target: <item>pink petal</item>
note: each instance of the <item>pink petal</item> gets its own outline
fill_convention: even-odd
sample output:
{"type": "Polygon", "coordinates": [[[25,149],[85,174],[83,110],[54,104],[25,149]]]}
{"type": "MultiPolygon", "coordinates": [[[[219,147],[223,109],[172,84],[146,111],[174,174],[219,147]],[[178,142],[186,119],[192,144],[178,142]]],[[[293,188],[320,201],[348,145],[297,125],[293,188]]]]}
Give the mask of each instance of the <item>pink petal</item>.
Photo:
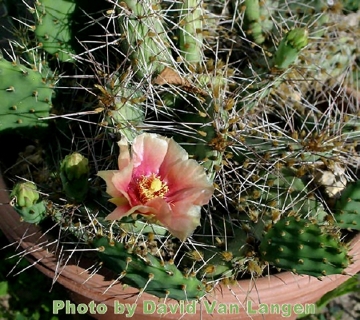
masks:
{"type": "Polygon", "coordinates": [[[118,220],[125,216],[128,216],[134,213],[137,213],[147,215],[153,215],[157,212],[154,208],[143,205],[136,206],[132,206],[128,205],[119,206],[112,212],[106,217],[106,220],[118,220]]]}
{"type": "MultiPolygon", "coordinates": [[[[132,175],[133,167],[131,162],[130,165],[126,167],[120,171],[118,171],[113,175],[112,180],[111,180],[114,187],[117,191],[121,193],[122,196],[127,196],[127,194],[128,188],[132,178],[132,175]]],[[[108,192],[109,194],[110,195],[114,197],[119,197],[113,195],[108,192]]]]}
{"type": "Polygon", "coordinates": [[[119,170],[121,170],[129,165],[129,164],[131,160],[130,158],[129,145],[125,137],[121,137],[123,138],[118,142],[119,150],[120,148],[120,153],[118,159],[118,166],[119,170]]]}
{"type": "Polygon", "coordinates": [[[138,176],[143,175],[147,176],[152,173],[157,174],[167,152],[168,144],[166,139],[155,134],[150,134],[148,133],[137,136],[134,140],[132,148],[132,156],[134,164],[134,175],[138,176]]]}
{"type": "Polygon", "coordinates": [[[189,202],[195,201],[195,204],[202,205],[207,204],[214,191],[214,187],[207,177],[203,167],[198,164],[195,160],[188,160],[183,162],[178,162],[168,169],[168,173],[164,172],[163,180],[167,182],[169,188],[169,192],[166,196],[169,202],[182,200],[187,198],[189,202]]]}
{"type": "Polygon", "coordinates": [[[118,170],[109,170],[107,171],[100,171],[96,174],[100,177],[104,180],[105,180],[107,187],[106,191],[110,196],[115,197],[121,197],[122,195],[122,194],[114,185],[112,181],[113,177],[117,172],[118,174],[118,170]]]}
{"type": "Polygon", "coordinates": [[[125,216],[129,215],[129,213],[128,213],[131,209],[131,207],[129,203],[126,198],[122,197],[123,198],[113,198],[109,200],[111,202],[117,205],[117,206],[114,211],[111,212],[106,218],[106,220],[112,220],[110,221],[118,220],[125,216]]]}
{"type": "Polygon", "coordinates": [[[179,205],[177,212],[173,212],[173,206],[168,204],[163,198],[157,198],[148,202],[147,206],[151,207],[156,210],[153,214],[156,219],[165,227],[167,228],[172,235],[178,238],[183,241],[193,233],[196,227],[200,225],[200,211],[201,207],[192,205],[188,202],[184,202],[182,206],[179,205]]]}
{"type": "Polygon", "coordinates": [[[175,163],[188,160],[188,154],[184,148],[183,148],[177,143],[172,139],[169,139],[168,144],[168,149],[160,170],[163,172],[168,172],[169,170],[175,163]]]}

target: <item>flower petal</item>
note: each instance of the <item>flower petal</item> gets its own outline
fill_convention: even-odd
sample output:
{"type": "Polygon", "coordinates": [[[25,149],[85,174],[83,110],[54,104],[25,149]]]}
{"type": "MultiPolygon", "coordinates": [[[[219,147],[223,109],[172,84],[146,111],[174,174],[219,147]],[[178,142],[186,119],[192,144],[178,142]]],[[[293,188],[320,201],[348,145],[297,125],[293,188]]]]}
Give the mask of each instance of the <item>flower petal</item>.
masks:
{"type": "Polygon", "coordinates": [[[100,171],[96,174],[100,177],[104,180],[105,180],[107,187],[106,191],[110,196],[114,197],[118,197],[122,196],[122,194],[114,185],[112,181],[113,176],[119,172],[118,170],[110,170],[106,171],[100,171]]]}
{"type": "Polygon", "coordinates": [[[197,205],[202,205],[207,204],[214,191],[214,187],[207,177],[203,168],[194,160],[191,159],[186,161],[177,163],[168,169],[167,173],[164,172],[163,180],[166,181],[169,188],[169,192],[166,196],[169,201],[178,201],[186,198],[190,202],[195,201],[197,205]]]}
{"type": "MultiPolygon", "coordinates": [[[[133,169],[132,163],[130,163],[130,165],[124,168],[120,171],[117,171],[112,177],[112,183],[116,190],[122,194],[123,195],[127,194],[127,191],[130,183],[132,179],[132,175],[133,169]]],[[[112,197],[117,197],[113,195],[109,193],[112,197]]]]}
{"type": "Polygon", "coordinates": [[[172,139],[169,139],[168,143],[168,147],[166,155],[160,168],[161,172],[168,172],[169,170],[175,163],[188,160],[188,154],[184,148],[183,148],[177,143],[172,139]]]}
{"type": "MultiPolygon", "coordinates": [[[[155,213],[155,209],[151,207],[143,205],[135,206],[131,206],[128,202],[126,206],[126,204],[118,207],[106,217],[106,220],[118,220],[125,216],[128,216],[134,213],[137,213],[145,215],[154,215],[155,213]]],[[[113,199],[109,200],[114,203],[118,200],[112,201],[113,199]]]]}
{"type": "MultiPolygon", "coordinates": [[[[131,207],[127,201],[123,201],[125,202],[121,205],[118,205],[115,209],[115,210],[110,213],[105,219],[107,220],[111,220],[112,221],[121,219],[122,217],[127,216],[131,213],[128,212],[131,210],[131,207]]],[[[120,199],[120,198],[112,198],[115,199],[120,199]]],[[[109,201],[113,202],[115,201],[111,201],[112,199],[109,201]]],[[[126,200],[125,198],[121,198],[124,199],[126,200]]],[[[117,200],[116,202],[118,202],[117,200]]]]}
{"type": "Polygon", "coordinates": [[[132,147],[132,154],[134,166],[134,175],[139,176],[143,175],[146,176],[152,173],[157,174],[167,152],[168,146],[167,139],[162,137],[155,134],[150,134],[148,133],[137,136],[134,140],[132,147]]]}
{"type": "Polygon", "coordinates": [[[148,204],[146,205],[155,209],[153,214],[155,219],[159,221],[163,226],[167,228],[172,235],[178,238],[183,241],[193,233],[196,227],[200,225],[200,206],[195,206],[190,203],[185,201],[178,205],[176,212],[173,210],[174,206],[169,204],[162,198],[157,198],[146,203],[148,204]]]}
{"type": "Polygon", "coordinates": [[[121,170],[129,165],[130,161],[131,161],[129,149],[129,145],[125,137],[121,137],[123,138],[118,142],[119,150],[120,148],[120,153],[118,159],[118,164],[119,170],[121,170]]]}

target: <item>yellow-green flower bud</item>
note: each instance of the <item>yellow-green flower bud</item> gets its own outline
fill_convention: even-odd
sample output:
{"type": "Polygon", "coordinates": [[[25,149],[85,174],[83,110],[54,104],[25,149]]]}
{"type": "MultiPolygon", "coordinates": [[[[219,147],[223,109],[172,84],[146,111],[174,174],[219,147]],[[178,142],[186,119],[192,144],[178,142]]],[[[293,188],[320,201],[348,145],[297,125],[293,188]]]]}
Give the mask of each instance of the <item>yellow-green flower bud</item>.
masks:
{"type": "Polygon", "coordinates": [[[47,213],[46,208],[44,201],[40,200],[40,196],[35,184],[31,182],[23,182],[15,185],[10,195],[11,199],[11,204],[14,208],[20,215],[23,221],[30,223],[38,224],[45,218],[47,213]]]}
{"type": "Polygon", "coordinates": [[[74,201],[79,202],[83,201],[87,193],[88,189],[88,180],[89,170],[88,159],[76,152],[66,156],[61,163],[60,168],[60,176],[65,194],[69,199],[74,201]]]}
{"type": "Polygon", "coordinates": [[[28,208],[36,204],[39,199],[39,193],[35,184],[30,182],[23,182],[15,185],[10,196],[13,200],[14,205],[21,208],[28,207],[28,208]]]}
{"type": "Polygon", "coordinates": [[[279,69],[285,69],[295,62],[300,52],[308,43],[308,33],[307,29],[303,28],[297,28],[290,31],[285,36],[281,41],[277,50],[274,56],[273,66],[279,69]]]}
{"type": "Polygon", "coordinates": [[[81,177],[85,176],[87,177],[89,172],[88,159],[83,156],[80,154],[75,152],[69,155],[67,155],[61,163],[60,169],[62,174],[70,181],[81,178],[81,177]]]}

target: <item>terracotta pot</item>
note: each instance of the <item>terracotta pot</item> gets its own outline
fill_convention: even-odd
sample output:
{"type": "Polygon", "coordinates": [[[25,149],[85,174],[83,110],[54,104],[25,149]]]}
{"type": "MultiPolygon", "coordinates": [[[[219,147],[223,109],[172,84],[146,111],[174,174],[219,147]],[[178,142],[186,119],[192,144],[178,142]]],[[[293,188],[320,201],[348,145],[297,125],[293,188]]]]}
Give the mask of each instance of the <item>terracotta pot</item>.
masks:
{"type": "MultiPolygon", "coordinates": [[[[276,314],[277,310],[270,310],[272,314],[263,315],[257,314],[248,314],[245,309],[259,311],[259,302],[270,305],[275,304],[285,307],[289,304],[309,304],[313,303],[326,293],[338,286],[349,278],[349,276],[339,275],[326,277],[321,281],[313,277],[305,276],[297,276],[289,272],[283,272],[276,275],[266,276],[255,281],[243,280],[238,281],[237,285],[229,287],[223,286],[207,296],[207,302],[203,301],[190,305],[167,300],[167,305],[174,308],[178,305],[179,309],[172,313],[158,315],[157,311],[162,312],[159,299],[144,293],[139,297],[137,289],[125,288],[119,283],[113,284],[113,274],[104,268],[98,273],[91,276],[87,268],[94,263],[83,258],[78,261],[74,258],[62,264],[58,262],[58,258],[54,253],[56,248],[50,235],[42,233],[39,227],[25,223],[19,221],[19,216],[10,205],[1,205],[0,210],[0,227],[10,242],[17,242],[23,250],[32,251],[26,257],[31,260],[40,271],[58,282],[71,291],[73,301],[88,304],[89,312],[97,319],[117,319],[126,318],[126,311],[122,316],[114,313],[121,311],[121,303],[136,304],[136,312],[131,319],[144,319],[144,305],[147,318],[186,319],[279,319],[282,315],[276,314]],[[93,314],[105,310],[100,308],[105,306],[107,310],[107,314],[93,314]],[[222,307],[226,307],[225,314],[218,314],[222,307]],[[92,301],[99,305],[97,310],[95,305],[88,303],[92,301]],[[210,312],[213,305],[216,308],[208,314],[206,306],[210,312]],[[247,309],[249,302],[252,309],[247,309]],[[194,305],[197,310],[191,310],[194,305]],[[188,314],[182,315],[187,310],[188,314]],[[114,305],[118,308],[114,311],[114,305]],[[156,310],[152,313],[154,306],[156,310]]],[[[9,199],[4,182],[0,177],[0,203],[9,203],[9,199]]],[[[360,250],[360,234],[353,238],[351,254],[356,255],[360,250]]],[[[355,259],[355,263],[350,266],[346,271],[351,275],[360,271],[360,259],[355,259]]],[[[292,313],[291,319],[296,318],[296,314],[292,313]]]]}

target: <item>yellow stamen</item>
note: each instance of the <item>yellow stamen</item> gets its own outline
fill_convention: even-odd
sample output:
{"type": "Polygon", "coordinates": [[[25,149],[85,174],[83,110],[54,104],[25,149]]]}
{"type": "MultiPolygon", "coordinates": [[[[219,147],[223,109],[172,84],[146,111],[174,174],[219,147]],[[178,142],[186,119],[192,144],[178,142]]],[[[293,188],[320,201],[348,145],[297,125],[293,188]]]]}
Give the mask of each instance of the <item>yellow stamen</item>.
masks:
{"type": "Polygon", "coordinates": [[[168,191],[168,187],[165,182],[162,181],[159,177],[154,174],[149,175],[151,176],[143,176],[139,179],[138,184],[138,190],[141,202],[144,203],[155,198],[159,197],[164,198],[165,195],[168,191]]]}

